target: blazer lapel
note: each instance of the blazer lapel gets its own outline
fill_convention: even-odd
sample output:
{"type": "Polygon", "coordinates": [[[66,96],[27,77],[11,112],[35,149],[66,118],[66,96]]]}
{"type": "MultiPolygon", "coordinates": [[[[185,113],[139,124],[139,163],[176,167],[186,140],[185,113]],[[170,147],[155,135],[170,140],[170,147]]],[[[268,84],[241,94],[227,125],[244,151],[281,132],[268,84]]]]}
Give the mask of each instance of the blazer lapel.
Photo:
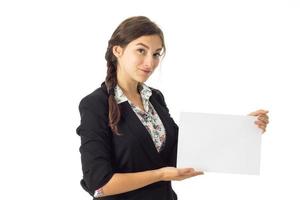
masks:
{"type": "Polygon", "coordinates": [[[156,98],[155,99],[153,94],[150,98],[150,101],[154,107],[162,122],[164,126],[166,133],[166,141],[165,146],[161,152],[159,153],[162,155],[164,154],[169,155],[169,151],[171,150],[176,138],[176,134],[174,127],[174,122],[171,118],[169,113],[168,110],[159,103],[156,98]]]}
{"type": "Polygon", "coordinates": [[[161,157],[158,151],[157,151],[151,136],[148,131],[142,123],[129,104],[127,100],[126,102],[121,103],[120,105],[122,112],[122,118],[123,124],[127,126],[130,131],[130,134],[134,134],[134,138],[135,137],[140,141],[141,147],[145,152],[149,159],[159,167],[163,167],[165,164],[164,160],[161,157]]]}

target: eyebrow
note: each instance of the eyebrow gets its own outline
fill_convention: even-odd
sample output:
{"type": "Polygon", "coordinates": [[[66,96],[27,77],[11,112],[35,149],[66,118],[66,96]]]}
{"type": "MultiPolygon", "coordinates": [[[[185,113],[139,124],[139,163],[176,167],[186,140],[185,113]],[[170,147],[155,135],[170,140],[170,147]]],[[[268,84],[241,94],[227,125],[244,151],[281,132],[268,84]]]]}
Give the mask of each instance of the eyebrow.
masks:
{"type": "MultiPolygon", "coordinates": [[[[149,49],[149,46],[146,45],[142,43],[137,43],[139,44],[136,44],[136,46],[139,45],[141,45],[148,49],[149,49]]],[[[163,49],[162,48],[159,48],[155,51],[159,51],[163,49]]]]}

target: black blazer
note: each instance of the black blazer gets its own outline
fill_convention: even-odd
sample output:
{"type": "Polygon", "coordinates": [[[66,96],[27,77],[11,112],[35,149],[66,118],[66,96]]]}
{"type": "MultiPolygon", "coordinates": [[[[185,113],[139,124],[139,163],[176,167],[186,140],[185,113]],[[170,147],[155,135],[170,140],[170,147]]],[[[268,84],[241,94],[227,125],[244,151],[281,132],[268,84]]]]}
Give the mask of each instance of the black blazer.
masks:
{"type": "MultiPolygon", "coordinates": [[[[170,115],[162,94],[159,90],[151,88],[152,92],[150,100],[158,114],[166,130],[166,142],[164,148],[161,152],[157,152],[156,148],[150,135],[127,101],[119,104],[121,112],[121,118],[118,127],[122,135],[113,134],[108,124],[108,96],[106,86],[103,81],[101,86],[90,94],[86,96],[80,101],[79,108],[81,118],[81,122],[76,131],[81,138],[81,144],[80,148],[83,177],[80,183],[83,188],[93,196],[95,190],[105,185],[116,172],[121,173],[138,172],[156,169],[167,166],[172,166],[176,167],[178,132],[178,127],[170,115]]],[[[99,198],[105,200],[161,200],[176,200],[178,195],[173,191],[170,181],[161,181],[130,192],[99,198]]]]}

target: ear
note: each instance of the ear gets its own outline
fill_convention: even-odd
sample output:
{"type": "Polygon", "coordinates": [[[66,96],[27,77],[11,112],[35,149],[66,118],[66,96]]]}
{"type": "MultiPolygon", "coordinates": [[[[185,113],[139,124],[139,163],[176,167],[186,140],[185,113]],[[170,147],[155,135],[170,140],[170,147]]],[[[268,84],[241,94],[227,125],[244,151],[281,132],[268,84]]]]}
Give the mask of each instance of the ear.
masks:
{"type": "Polygon", "coordinates": [[[113,46],[112,51],[114,55],[118,58],[123,54],[123,48],[122,47],[117,45],[118,46],[113,46]]]}

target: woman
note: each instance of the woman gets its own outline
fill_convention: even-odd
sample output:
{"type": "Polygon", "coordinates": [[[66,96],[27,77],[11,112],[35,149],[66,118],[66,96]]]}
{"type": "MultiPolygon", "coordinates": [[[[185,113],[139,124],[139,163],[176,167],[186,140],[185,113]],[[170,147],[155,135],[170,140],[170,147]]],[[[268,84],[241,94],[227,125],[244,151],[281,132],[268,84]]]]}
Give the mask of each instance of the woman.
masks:
{"type": "MultiPolygon", "coordinates": [[[[96,198],[111,200],[122,199],[135,200],[176,200],[177,197],[171,186],[171,180],[181,180],[203,174],[203,172],[196,171],[192,168],[176,168],[178,127],[170,115],[162,94],[159,90],[149,87],[144,83],[155,70],[166,51],[163,33],[160,28],[146,17],[140,16],[128,18],[117,27],[108,43],[108,47],[105,57],[107,61],[107,75],[105,80],[98,89],[82,99],[79,106],[81,118],[81,124],[76,130],[81,139],[80,149],[83,174],[81,184],[83,188],[96,198]]],[[[258,116],[257,125],[265,131],[268,120],[267,111],[259,110],[249,115],[258,116]]]]}

